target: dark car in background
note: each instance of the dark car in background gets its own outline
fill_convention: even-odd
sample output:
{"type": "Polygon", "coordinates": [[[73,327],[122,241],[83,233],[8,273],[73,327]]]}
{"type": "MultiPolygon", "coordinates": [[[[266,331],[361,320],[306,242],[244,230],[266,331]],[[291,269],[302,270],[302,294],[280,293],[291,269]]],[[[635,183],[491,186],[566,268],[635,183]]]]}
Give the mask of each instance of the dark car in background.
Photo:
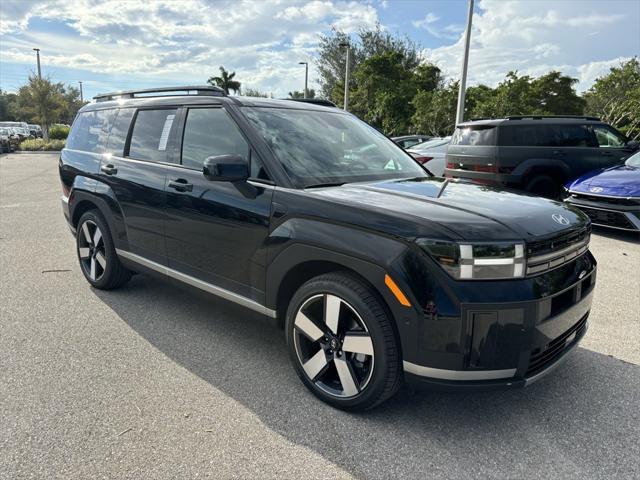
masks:
{"type": "Polygon", "coordinates": [[[392,137],[391,139],[402,148],[407,149],[413,146],[418,144],[429,140],[434,137],[422,135],[404,135],[406,136],[392,137]]]}
{"type": "MultiPolygon", "coordinates": [[[[85,279],[98,290],[122,287],[134,272],[154,272],[269,316],[284,328],[291,363],[304,384],[321,399],[338,408],[352,410],[371,408],[393,395],[404,380],[439,389],[505,389],[526,386],[552,371],[585,334],[596,279],[596,262],[589,249],[591,223],[586,215],[564,203],[431,176],[418,162],[374,128],[340,109],[284,100],[229,97],[218,87],[204,86],[122,92],[102,95],[79,111],[59,160],[63,212],[75,237],[77,257],[85,279]]],[[[241,364],[230,363],[228,373],[252,381],[241,364]]]]}
{"type": "Polygon", "coordinates": [[[19,140],[18,138],[9,127],[0,127],[0,153],[8,153],[12,152],[16,150],[19,144],[19,140]]]}
{"type": "Polygon", "coordinates": [[[28,127],[29,131],[34,138],[42,138],[43,136],[43,132],[41,126],[36,124],[28,124],[28,127]]]}
{"type": "Polygon", "coordinates": [[[614,128],[594,117],[568,117],[515,116],[500,119],[469,121],[458,125],[447,151],[445,176],[467,179],[477,183],[518,189],[549,198],[559,198],[564,184],[590,171],[613,166],[638,149],[638,143],[630,141],[614,128]]]}
{"type": "Polygon", "coordinates": [[[640,151],[627,159],[623,164],[607,169],[594,171],[582,176],[566,185],[567,197],[564,201],[579,208],[591,218],[593,224],[595,225],[630,231],[640,231],[640,151]]]}

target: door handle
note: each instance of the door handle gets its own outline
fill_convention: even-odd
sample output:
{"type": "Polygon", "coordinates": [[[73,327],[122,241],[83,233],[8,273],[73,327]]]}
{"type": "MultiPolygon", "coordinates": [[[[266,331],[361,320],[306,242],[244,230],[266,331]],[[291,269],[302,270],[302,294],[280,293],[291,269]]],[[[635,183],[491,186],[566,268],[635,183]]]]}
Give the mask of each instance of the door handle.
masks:
{"type": "Polygon", "coordinates": [[[552,151],[553,155],[558,156],[564,156],[566,155],[565,152],[558,150],[552,151]]]}
{"type": "Polygon", "coordinates": [[[612,152],[608,151],[604,150],[606,151],[601,151],[601,155],[606,156],[612,156],[612,152]]]}
{"type": "Polygon", "coordinates": [[[172,188],[180,192],[189,192],[193,190],[193,184],[187,182],[187,180],[179,178],[179,179],[169,181],[168,183],[168,187],[172,188]]]}
{"type": "Polygon", "coordinates": [[[117,173],[117,169],[114,165],[110,164],[106,164],[108,165],[102,165],[100,168],[102,172],[108,175],[112,175],[117,173]]]}

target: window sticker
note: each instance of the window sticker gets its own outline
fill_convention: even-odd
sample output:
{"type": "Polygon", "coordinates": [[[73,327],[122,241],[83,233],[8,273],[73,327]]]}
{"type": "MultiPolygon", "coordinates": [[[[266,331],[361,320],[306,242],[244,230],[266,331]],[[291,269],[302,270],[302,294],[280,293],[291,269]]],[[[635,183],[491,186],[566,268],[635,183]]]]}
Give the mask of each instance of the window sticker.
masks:
{"type": "Polygon", "coordinates": [[[159,141],[158,148],[159,151],[165,151],[167,146],[168,139],[175,116],[174,114],[170,114],[172,115],[167,115],[162,131],[159,141]]]}

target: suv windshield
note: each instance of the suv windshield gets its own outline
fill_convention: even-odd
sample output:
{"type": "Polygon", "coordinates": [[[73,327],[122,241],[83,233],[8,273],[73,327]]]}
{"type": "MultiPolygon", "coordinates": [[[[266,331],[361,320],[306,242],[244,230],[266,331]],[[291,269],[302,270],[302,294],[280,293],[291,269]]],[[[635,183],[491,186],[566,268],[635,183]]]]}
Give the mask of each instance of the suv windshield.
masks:
{"type": "Polygon", "coordinates": [[[348,114],[316,111],[272,108],[246,107],[243,111],[263,136],[280,162],[291,177],[306,187],[385,179],[420,177],[430,176],[415,161],[390,140],[370,126],[348,114]]]}

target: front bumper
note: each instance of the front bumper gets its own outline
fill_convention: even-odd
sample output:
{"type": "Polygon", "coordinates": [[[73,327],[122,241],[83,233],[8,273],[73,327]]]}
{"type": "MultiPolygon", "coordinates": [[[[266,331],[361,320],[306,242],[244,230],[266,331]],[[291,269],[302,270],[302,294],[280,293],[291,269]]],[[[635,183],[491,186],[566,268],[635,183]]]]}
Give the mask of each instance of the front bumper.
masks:
{"type": "Polygon", "coordinates": [[[583,196],[570,191],[570,196],[565,199],[565,203],[575,206],[589,216],[593,225],[600,226],[627,231],[640,231],[640,200],[601,196],[589,195],[583,196]]]}
{"type": "Polygon", "coordinates": [[[447,290],[460,301],[451,301],[451,310],[447,313],[446,300],[434,295],[433,305],[426,309],[414,332],[415,346],[413,350],[403,348],[405,377],[408,382],[437,389],[498,389],[522,387],[540,379],[558,366],[586,333],[596,277],[596,262],[592,255],[588,252],[564,266],[537,276],[517,281],[453,284],[446,285],[442,290],[447,290]]]}

